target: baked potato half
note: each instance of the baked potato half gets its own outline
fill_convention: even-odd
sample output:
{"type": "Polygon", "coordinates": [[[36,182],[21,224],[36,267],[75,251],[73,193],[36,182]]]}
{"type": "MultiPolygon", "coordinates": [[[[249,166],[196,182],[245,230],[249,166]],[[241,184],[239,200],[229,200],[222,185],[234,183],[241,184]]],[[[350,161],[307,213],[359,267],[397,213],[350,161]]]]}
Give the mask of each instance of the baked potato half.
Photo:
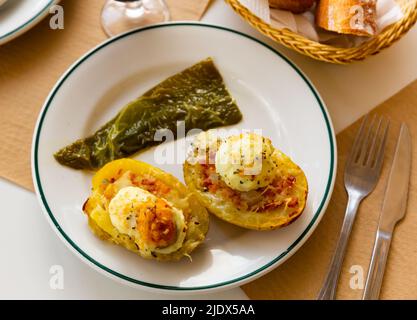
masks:
{"type": "Polygon", "coordinates": [[[120,159],[108,163],[95,174],[92,181],[92,191],[90,196],[83,206],[83,210],[88,217],[89,226],[94,233],[102,239],[122,246],[145,258],[163,261],[174,261],[188,255],[200,244],[204,241],[209,225],[208,211],[199,203],[197,196],[173,176],[146,163],[130,159],[120,159]]]}
{"type": "Polygon", "coordinates": [[[286,226],[296,220],[302,213],[305,208],[308,190],[307,179],[302,169],[298,166],[286,155],[273,147],[269,139],[252,134],[247,134],[220,139],[216,135],[215,130],[209,130],[198,135],[195,139],[183,167],[185,181],[190,190],[196,193],[200,201],[211,213],[228,222],[244,228],[259,230],[271,230],[286,226]],[[252,172],[245,174],[245,167],[253,169],[255,160],[261,161],[258,173],[252,172]],[[255,149],[258,145],[260,154],[247,152],[255,149]]]}

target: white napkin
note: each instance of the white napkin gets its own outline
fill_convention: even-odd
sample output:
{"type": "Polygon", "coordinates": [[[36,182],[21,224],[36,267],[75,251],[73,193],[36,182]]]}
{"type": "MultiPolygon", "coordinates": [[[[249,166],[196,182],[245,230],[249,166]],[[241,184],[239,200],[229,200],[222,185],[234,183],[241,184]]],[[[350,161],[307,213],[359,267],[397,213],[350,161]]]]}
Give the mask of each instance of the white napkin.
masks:
{"type": "MultiPolygon", "coordinates": [[[[278,29],[285,28],[289,29],[305,37],[314,41],[340,47],[352,47],[357,46],[370,39],[366,37],[347,35],[342,35],[335,33],[326,31],[316,26],[314,20],[314,8],[302,14],[294,14],[289,11],[274,9],[269,8],[268,0],[239,0],[241,3],[257,16],[267,23],[278,29]]],[[[399,5],[393,0],[377,0],[377,32],[381,32],[385,28],[391,24],[400,20],[404,15],[399,5]]]]}
{"type": "Polygon", "coordinates": [[[269,4],[268,0],[239,0],[241,3],[243,5],[260,18],[269,24],[270,22],[270,11],[269,4]]]}

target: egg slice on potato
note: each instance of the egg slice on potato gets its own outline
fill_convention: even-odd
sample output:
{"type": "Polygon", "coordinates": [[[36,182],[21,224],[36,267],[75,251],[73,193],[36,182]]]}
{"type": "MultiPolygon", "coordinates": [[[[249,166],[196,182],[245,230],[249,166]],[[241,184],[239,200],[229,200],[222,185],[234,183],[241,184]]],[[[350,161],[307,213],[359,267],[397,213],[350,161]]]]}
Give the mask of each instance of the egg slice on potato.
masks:
{"type": "Polygon", "coordinates": [[[109,163],[97,172],[93,179],[92,193],[84,205],[83,211],[87,214],[90,227],[94,233],[102,239],[121,245],[145,258],[154,259],[163,261],[180,259],[184,256],[188,256],[205,238],[209,223],[207,210],[201,206],[196,196],[174,177],[148,164],[130,159],[120,159],[109,163]]]}
{"type": "Polygon", "coordinates": [[[274,149],[270,140],[255,134],[240,134],[242,135],[232,136],[224,140],[220,145],[215,157],[215,164],[216,172],[225,183],[232,189],[243,192],[254,190],[265,187],[271,183],[274,176],[272,173],[276,170],[277,164],[273,157],[274,149]]]}
{"type": "Polygon", "coordinates": [[[185,181],[190,190],[195,191],[200,201],[209,211],[225,221],[245,228],[259,230],[269,230],[278,228],[288,225],[300,216],[305,208],[308,189],[307,179],[303,171],[286,155],[274,147],[269,139],[252,133],[246,133],[222,139],[216,137],[215,130],[200,133],[195,139],[190,152],[184,164],[184,175],[185,181]]]}

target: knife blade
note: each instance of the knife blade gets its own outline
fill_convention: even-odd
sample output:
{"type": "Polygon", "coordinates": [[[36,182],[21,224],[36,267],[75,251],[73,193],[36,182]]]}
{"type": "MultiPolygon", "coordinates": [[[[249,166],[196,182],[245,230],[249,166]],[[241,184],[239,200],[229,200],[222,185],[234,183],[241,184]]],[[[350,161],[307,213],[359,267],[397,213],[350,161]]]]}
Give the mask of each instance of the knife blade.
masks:
{"type": "Polygon", "coordinates": [[[411,137],[407,125],[403,123],[401,128],[391,169],[386,189],[381,213],[375,242],[372,256],[363,297],[363,300],[378,299],[381,287],[392,236],[395,226],[406,215],[409,184],[412,157],[411,152],[411,137]]]}
{"type": "Polygon", "coordinates": [[[379,224],[379,229],[388,232],[392,231],[398,221],[399,221],[405,216],[408,196],[408,192],[411,166],[411,139],[408,127],[403,123],[401,127],[393,162],[388,181],[379,224]]]}

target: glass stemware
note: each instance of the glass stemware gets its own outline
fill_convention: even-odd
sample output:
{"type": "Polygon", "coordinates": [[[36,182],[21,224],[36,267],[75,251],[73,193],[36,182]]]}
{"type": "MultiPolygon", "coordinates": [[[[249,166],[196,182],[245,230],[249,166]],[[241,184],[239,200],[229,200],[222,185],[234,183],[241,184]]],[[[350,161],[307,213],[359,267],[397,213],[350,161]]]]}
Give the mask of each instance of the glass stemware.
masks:
{"type": "Polygon", "coordinates": [[[170,16],[168,8],[163,0],[108,0],[103,7],[101,15],[101,20],[102,26],[107,35],[111,37],[129,30],[148,25],[170,21],[170,16]]]}

